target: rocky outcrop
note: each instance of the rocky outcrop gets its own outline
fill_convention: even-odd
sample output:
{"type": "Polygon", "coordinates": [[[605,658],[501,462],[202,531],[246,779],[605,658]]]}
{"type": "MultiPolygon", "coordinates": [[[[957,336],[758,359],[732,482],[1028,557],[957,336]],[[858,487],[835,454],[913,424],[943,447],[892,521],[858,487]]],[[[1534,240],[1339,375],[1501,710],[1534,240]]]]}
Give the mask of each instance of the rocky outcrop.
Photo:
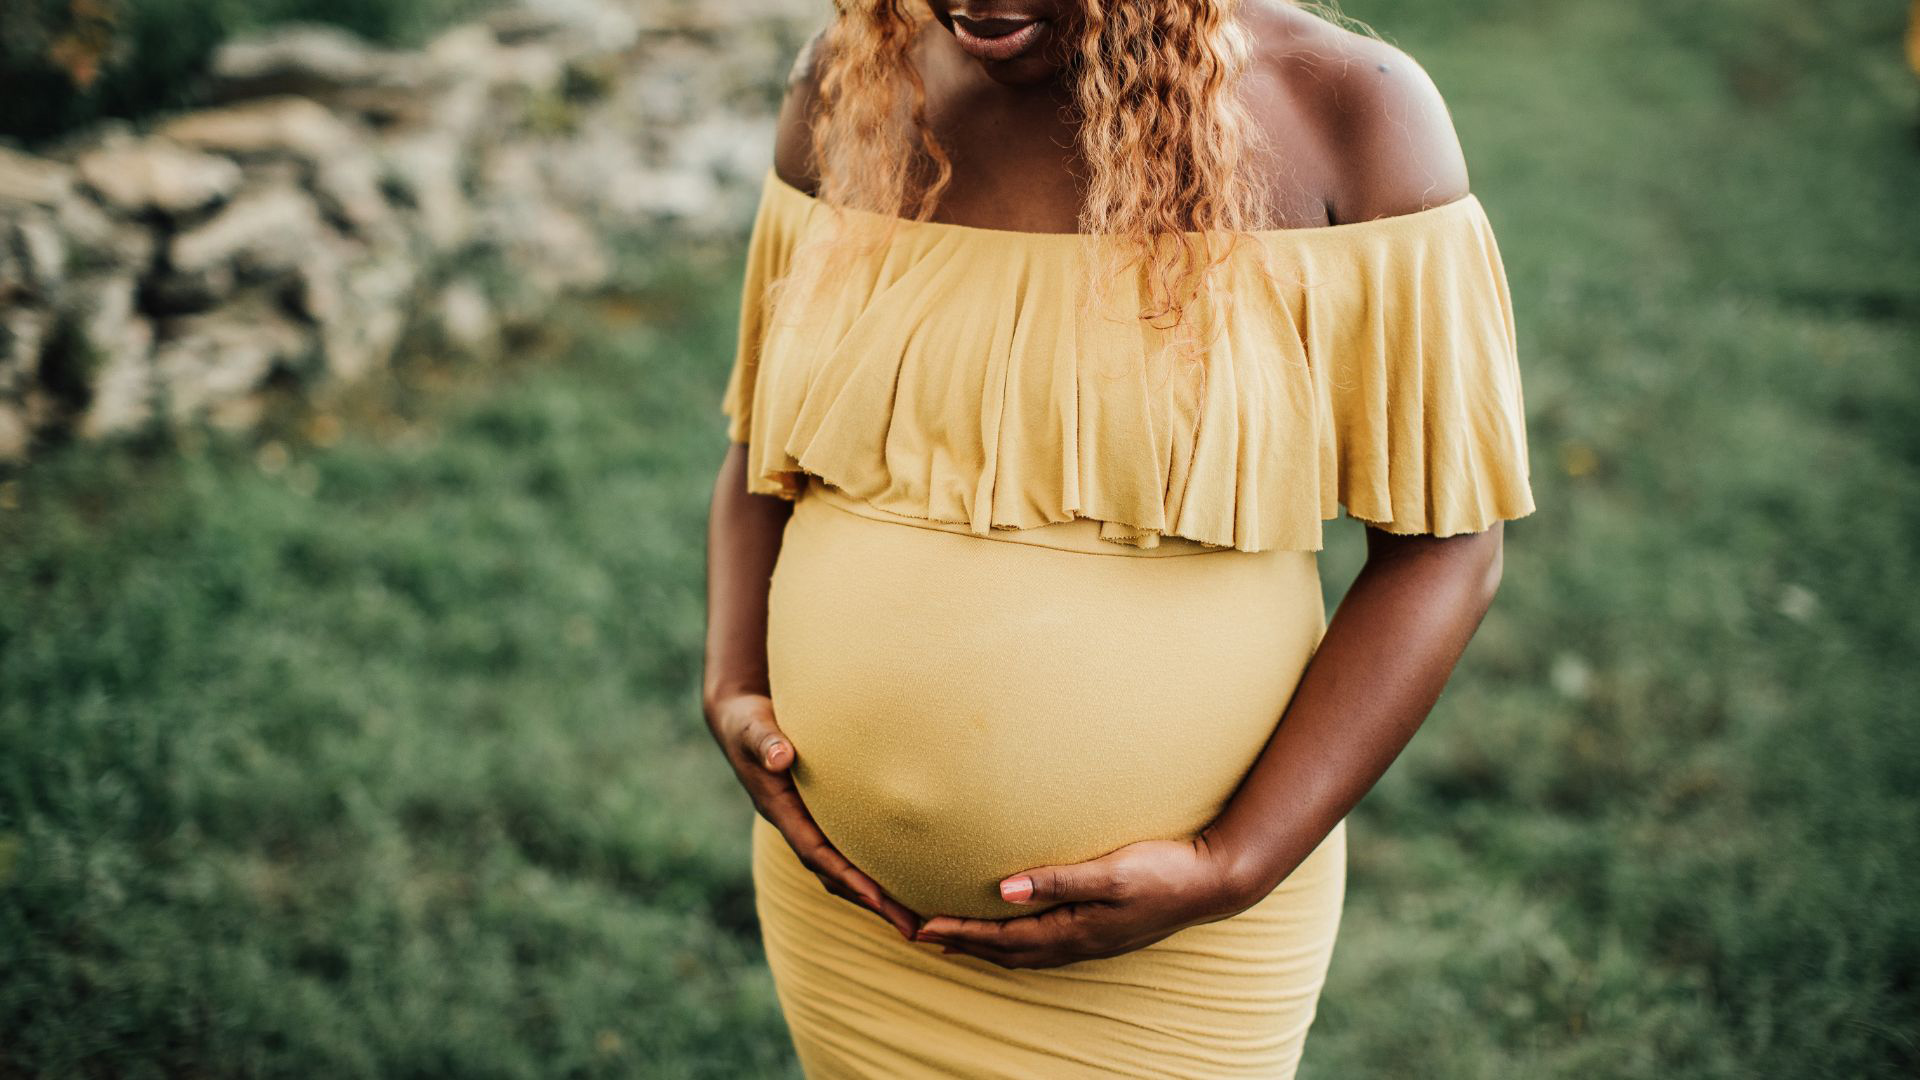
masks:
{"type": "Polygon", "coordinates": [[[111,123],[37,155],[0,147],[0,461],[19,460],[49,440],[108,436],[159,423],[250,423],[267,382],[317,393],[386,364],[414,325],[456,353],[485,354],[513,322],[538,318],[554,295],[605,283],[621,236],[695,235],[737,228],[749,211],[768,153],[780,86],[792,54],[825,13],[803,0],[753,0],[724,6],[671,0],[524,0],[409,51],[377,49],[335,29],[293,26],[224,45],[211,66],[209,106],[135,128],[111,123]]]}

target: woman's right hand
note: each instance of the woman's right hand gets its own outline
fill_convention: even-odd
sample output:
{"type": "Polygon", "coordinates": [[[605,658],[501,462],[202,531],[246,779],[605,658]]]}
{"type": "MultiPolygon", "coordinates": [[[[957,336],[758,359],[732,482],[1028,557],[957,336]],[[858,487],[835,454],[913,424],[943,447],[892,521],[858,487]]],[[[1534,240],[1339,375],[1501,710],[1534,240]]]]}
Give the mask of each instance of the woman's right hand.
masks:
{"type": "Polygon", "coordinates": [[[892,924],[909,941],[921,923],[920,917],[890,896],[832,845],[804,805],[789,771],[797,752],[775,722],[771,699],[763,694],[741,693],[720,700],[708,709],[707,724],[752,800],[756,811],[779,831],[804,865],[819,878],[828,892],[875,912],[892,924]]]}

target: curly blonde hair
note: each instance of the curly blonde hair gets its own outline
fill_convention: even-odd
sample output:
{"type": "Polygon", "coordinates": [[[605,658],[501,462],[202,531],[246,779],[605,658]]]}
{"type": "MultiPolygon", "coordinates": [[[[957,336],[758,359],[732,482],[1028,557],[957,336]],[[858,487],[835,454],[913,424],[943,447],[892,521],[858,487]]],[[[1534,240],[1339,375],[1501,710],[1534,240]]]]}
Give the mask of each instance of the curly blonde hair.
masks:
{"type": "MultiPolygon", "coordinates": [[[[1071,115],[1078,128],[1078,156],[1087,172],[1087,192],[1078,216],[1078,233],[1121,241],[1095,247],[1101,256],[1088,264],[1091,296],[1128,271],[1142,274],[1143,319],[1165,329],[1184,324],[1190,301],[1208,292],[1216,272],[1246,233],[1272,227],[1266,192],[1252,176],[1259,131],[1236,89],[1252,55],[1247,33],[1235,17],[1240,0],[1192,0],[1182,3],[1113,3],[1079,0],[1078,34],[1063,76],[1072,91],[1071,115]]],[[[934,15],[921,0],[836,0],[837,15],[823,39],[827,47],[812,124],[811,163],[822,202],[885,216],[885,239],[900,220],[927,221],[952,178],[952,163],[928,126],[925,87],[910,55],[912,42],[934,15]]]]}

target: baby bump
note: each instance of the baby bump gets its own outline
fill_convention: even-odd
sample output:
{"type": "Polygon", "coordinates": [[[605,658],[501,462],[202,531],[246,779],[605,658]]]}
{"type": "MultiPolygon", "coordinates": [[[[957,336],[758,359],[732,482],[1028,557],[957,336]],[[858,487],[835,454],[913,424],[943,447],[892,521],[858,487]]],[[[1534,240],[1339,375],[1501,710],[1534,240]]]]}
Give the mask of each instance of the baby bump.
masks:
{"type": "Polygon", "coordinates": [[[769,595],[769,664],[776,716],[798,751],[792,772],[803,799],[830,841],[892,894],[918,912],[1000,917],[1030,911],[999,900],[997,880],[1029,866],[1087,860],[1137,839],[1190,837],[1214,818],[1264,747],[1325,625],[1313,553],[1216,551],[1168,556],[1097,554],[874,520],[809,495],[801,498],[787,527],[769,595]]]}

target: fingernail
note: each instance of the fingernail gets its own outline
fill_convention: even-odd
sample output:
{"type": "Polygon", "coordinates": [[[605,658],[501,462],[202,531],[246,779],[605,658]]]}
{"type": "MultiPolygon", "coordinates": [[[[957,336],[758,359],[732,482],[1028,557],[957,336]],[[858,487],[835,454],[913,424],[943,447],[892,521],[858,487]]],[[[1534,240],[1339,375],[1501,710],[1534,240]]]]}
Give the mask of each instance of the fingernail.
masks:
{"type": "Polygon", "coordinates": [[[775,767],[781,752],[787,745],[783,742],[775,742],[770,745],[766,752],[766,762],[769,767],[775,767]]]}
{"type": "Polygon", "coordinates": [[[1025,875],[1019,875],[1005,880],[1000,883],[1000,891],[1002,896],[1006,901],[1016,903],[1024,902],[1032,896],[1033,890],[1033,884],[1030,878],[1025,875]]]}
{"type": "Polygon", "coordinates": [[[943,954],[950,954],[960,952],[956,949],[951,947],[943,947],[942,950],[943,954]]]}

